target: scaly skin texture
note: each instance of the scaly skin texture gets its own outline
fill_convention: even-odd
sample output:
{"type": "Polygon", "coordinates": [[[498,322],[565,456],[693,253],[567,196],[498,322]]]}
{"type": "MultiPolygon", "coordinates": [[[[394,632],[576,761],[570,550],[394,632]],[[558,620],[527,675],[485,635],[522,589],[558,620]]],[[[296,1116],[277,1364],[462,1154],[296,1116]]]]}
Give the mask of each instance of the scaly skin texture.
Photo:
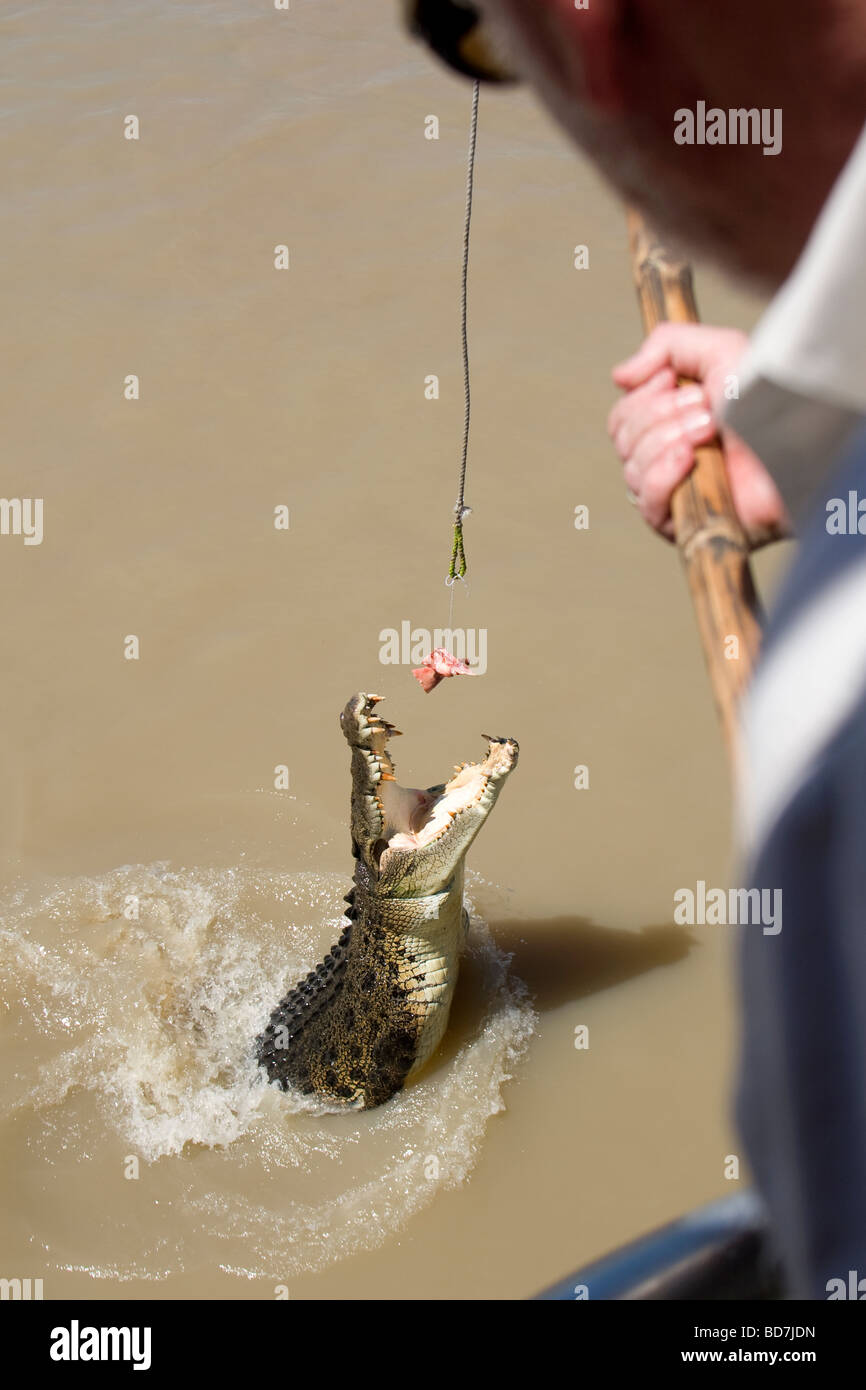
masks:
{"type": "Polygon", "coordinates": [[[482,764],[465,764],[448,783],[422,791],[398,786],[386,742],[399,732],[374,712],[381,697],[362,693],[351,697],[340,718],[352,752],[351,844],[356,862],[353,888],[347,896],[347,924],[324,961],[290,992],[274,1011],[265,1032],[257,1039],[257,1054],[271,1081],[344,1105],[371,1109],[389,1099],[421,1068],[439,1045],[447,1024],[466,926],[463,898],[464,858],[517,760],[518,744],[512,739],[489,739],[489,753],[482,764]]]}

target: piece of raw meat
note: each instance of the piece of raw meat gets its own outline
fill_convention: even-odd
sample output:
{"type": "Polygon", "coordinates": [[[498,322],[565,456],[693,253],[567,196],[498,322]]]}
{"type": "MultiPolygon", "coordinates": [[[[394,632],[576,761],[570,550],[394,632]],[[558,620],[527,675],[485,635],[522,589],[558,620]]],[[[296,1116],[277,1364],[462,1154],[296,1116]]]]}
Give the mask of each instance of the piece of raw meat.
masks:
{"type": "Polygon", "coordinates": [[[430,653],[419,668],[414,668],[412,673],[427,694],[431,691],[445,678],[460,675],[468,675],[473,676],[479,674],[462,661],[441,648],[437,648],[430,653]]]}

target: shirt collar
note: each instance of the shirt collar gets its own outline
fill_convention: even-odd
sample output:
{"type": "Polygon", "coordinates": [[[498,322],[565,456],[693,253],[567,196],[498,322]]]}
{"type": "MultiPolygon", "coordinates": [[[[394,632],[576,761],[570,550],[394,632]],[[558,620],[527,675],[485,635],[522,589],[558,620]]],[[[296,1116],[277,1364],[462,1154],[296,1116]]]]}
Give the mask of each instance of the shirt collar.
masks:
{"type": "Polygon", "coordinates": [[[799,516],[866,412],[866,147],[865,129],[822,211],[799,262],[761,320],[740,367],[739,398],[727,405],[725,421],[749,444],[773,476],[794,519],[799,516]]]}

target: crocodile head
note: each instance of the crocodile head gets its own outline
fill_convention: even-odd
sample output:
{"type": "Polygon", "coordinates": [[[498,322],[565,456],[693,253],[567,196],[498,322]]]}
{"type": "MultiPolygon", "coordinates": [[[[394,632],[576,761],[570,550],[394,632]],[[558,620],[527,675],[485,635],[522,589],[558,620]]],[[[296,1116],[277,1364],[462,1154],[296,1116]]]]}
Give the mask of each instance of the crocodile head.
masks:
{"type": "Polygon", "coordinates": [[[463,763],[449,781],[423,790],[399,786],[387,744],[399,732],[375,711],[382,697],[361,692],[350,699],[340,717],[342,728],[352,750],[352,798],[351,821],[353,853],[368,869],[375,893],[397,897],[421,897],[445,891],[462,865],[464,857],[494,805],[506,778],[516,765],[519,751],[515,739],[486,736],[489,750],[481,763],[463,763]]]}

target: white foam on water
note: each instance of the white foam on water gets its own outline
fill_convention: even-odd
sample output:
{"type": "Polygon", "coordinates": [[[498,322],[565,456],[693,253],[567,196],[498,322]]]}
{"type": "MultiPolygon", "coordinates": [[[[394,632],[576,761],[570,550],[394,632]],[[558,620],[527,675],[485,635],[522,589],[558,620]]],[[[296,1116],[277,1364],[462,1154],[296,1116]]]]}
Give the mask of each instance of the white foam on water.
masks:
{"type": "Polygon", "coordinates": [[[58,1268],[89,1271],[94,1277],[160,1279],[211,1260],[228,1273],[278,1281],[380,1245],[441,1191],[464,1181],[476,1158],[488,1119],[503,1107],[502,1092],[534,1029],[534,1013],[482,920],[473,915],[464,967],[471,998],[460,1028],[418,1081],[377,1112],[331,1112],[316,1101],[269,1088],[250,1045],[284,992],[323,956],[338,932],[347,880],[339,874],[278,874],[254,869],[178,870],[156,863],[18,892],[0,906],[0,951],[12,1076],[4,1091],[0,1117],[27,1122],[27,1163],[43,1174],[45,1206],[26,1213],[35,1239],[58,1268]],[[116,1191],[118,1170],[132,1155],[140,1158],[142,1175],[100,1208],[99,1186],[116,1191]],[[51,1173],[63,1168],[63,1190],[52,1206],[51,1173]]]}

